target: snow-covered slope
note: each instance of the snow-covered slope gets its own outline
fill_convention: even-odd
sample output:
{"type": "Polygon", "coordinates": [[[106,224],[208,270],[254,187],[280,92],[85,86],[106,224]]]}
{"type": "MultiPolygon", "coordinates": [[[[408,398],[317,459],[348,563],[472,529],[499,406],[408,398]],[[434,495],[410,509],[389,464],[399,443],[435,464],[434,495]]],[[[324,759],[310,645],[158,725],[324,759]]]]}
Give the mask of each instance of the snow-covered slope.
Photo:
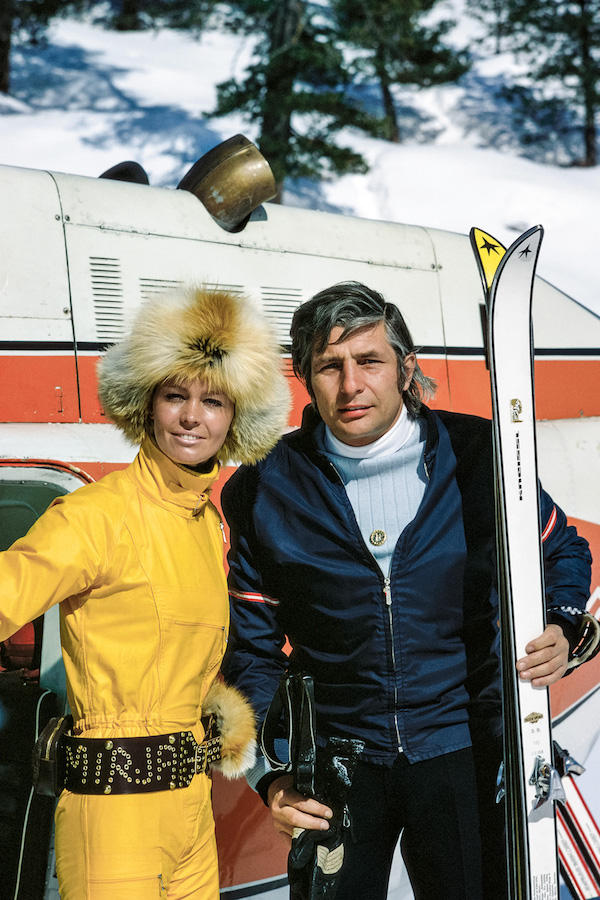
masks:
{"type": "MultiPolygon", "coordinates": [[[[507,55],[481,60],[459,84],[397,93],[406,141],[398,146],[349,130],[339,137],[361,151],[372,166],[368,175],[343,177],[317,183],[297,182],[289,185],[284,201],[290,204],[346,212],[353,215],[433,226],[463,232],[476,224],[508,243],[527,226],[541,222],[547,230],[538,272],[600,314],[595,265],[595,221],[600,190],[600,170],[551,166],[519,157],[517,135],[511,129],[510,107],[498,98],[497,86],[516,70],[516,63],[507,55]]],[[[211,147],[240,130],[255,139],[257,129],[237,116],[212,120],[205,115],[215,104],[215,84],[242,71],[252,55],[252,40],[212,30],[197,39],[174,31],[116,33],[88,21],[58,20],[50,28],[48,46],[14,51],[12,97],[0,96],[0,163],[52,169],[94,176],[121,160],[136,159],[147,169],[153,184],[174,186],[193,162],[211,147]]],[[[452,38],[458,44],[473,40],[477,26],[467,18],[460,20],[452,38]]]]}

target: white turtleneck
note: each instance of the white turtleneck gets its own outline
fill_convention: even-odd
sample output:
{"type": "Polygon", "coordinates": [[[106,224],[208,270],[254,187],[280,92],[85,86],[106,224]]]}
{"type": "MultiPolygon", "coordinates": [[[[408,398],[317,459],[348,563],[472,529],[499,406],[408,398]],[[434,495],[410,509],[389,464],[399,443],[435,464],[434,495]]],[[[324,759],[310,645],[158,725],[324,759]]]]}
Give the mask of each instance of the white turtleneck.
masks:
{"type": "Polygon", "coordinates": [[[342,443],[325,425],[317,437],[322,449],[331,460],[343,481],[365,543],[385,575],[389,572],[393,551],[402,532],[414,518],[422,499],[427,481],[423,460],[426,432],[425,420],[412,419],[404,406],[399,418],[385,434],[368,445],[357,447],[342,443]],[[386,537],[379,545],[370,538],[375,532],[382,532],[386,537]]]}

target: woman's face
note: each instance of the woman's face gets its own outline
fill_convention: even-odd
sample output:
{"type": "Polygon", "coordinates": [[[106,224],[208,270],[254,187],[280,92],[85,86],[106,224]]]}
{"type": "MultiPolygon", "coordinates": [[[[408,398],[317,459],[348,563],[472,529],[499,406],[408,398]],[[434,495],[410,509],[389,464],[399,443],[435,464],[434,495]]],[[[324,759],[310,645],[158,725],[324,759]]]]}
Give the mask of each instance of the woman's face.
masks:
{"type": "Polygon", "coordinates": [[[155,389],[152,405],[152,414],[155,440],[159,448],[174,462],[194,467],[213,458],[224,444],[234,413],[234,405],[229,397],[217,391],[209,391],[205,380],[196,379],[181,384],[168,380],[155,389]]]}

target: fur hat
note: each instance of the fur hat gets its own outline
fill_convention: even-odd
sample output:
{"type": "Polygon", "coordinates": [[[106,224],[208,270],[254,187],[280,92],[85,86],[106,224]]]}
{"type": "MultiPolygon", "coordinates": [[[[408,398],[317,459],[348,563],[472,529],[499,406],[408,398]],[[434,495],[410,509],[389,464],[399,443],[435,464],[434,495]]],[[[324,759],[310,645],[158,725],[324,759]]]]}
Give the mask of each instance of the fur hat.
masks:
{"type": "Polygon", "coordinates": [[[99,397],[106,413],[132,443],[140,443],[150,428],[150,409],[155,388],[169,377],[186,382],[197,378],[206,379],[210,389],[224,392],[235,404],[234,417],[224,444],[217,457],[223,462],[230,460],[251,464],[264,457],[276,442],[287,423],[289,392],[281,367],[279,348],[266,321],[245,297],[223,291],[192,287],[150,300],[139,309],[128,337],[108,350],[98,365],[99,397]]]}

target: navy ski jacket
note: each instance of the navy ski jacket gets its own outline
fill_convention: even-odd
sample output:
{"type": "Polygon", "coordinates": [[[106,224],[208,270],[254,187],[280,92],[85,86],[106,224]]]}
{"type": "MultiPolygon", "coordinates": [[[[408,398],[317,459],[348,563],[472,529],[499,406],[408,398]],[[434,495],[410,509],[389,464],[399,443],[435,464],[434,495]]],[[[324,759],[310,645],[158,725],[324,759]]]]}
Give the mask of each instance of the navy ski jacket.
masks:
{"type": "MultiPolygon", "coordinates": [[[[231,532],[229,584],[232,622],[230,642],[223,666],[224,676],[250,698],[260,722],[288,665],[311,673],[314,678],[319,741],[333,735],[364,740],[366,759],[389,764],[401,750],[412,763],[470,746],[472,728],[491,735],[501,730],[500,709],[498,607],[495,586],[495,535],[491,424],[482,418],[421,408],[428,426],[424,458],[428,481],[417,515],[402,533],[394,550],[389,578],[385,578],[362,538],[350,501],[334,466],[318,448],[313,434],[321,418],[308,406],[301,429],[283,437],[264,461],[238,470],[223,488],[222,504],[231,532]],[[283,650],[287,636],[293,648],[290,659],[283,650]]],[[[565,515],[542,490],[541,509],[548,617],[570,629],[589,598],[591,560],[587,542],[566,524],[565,515]]]]}

